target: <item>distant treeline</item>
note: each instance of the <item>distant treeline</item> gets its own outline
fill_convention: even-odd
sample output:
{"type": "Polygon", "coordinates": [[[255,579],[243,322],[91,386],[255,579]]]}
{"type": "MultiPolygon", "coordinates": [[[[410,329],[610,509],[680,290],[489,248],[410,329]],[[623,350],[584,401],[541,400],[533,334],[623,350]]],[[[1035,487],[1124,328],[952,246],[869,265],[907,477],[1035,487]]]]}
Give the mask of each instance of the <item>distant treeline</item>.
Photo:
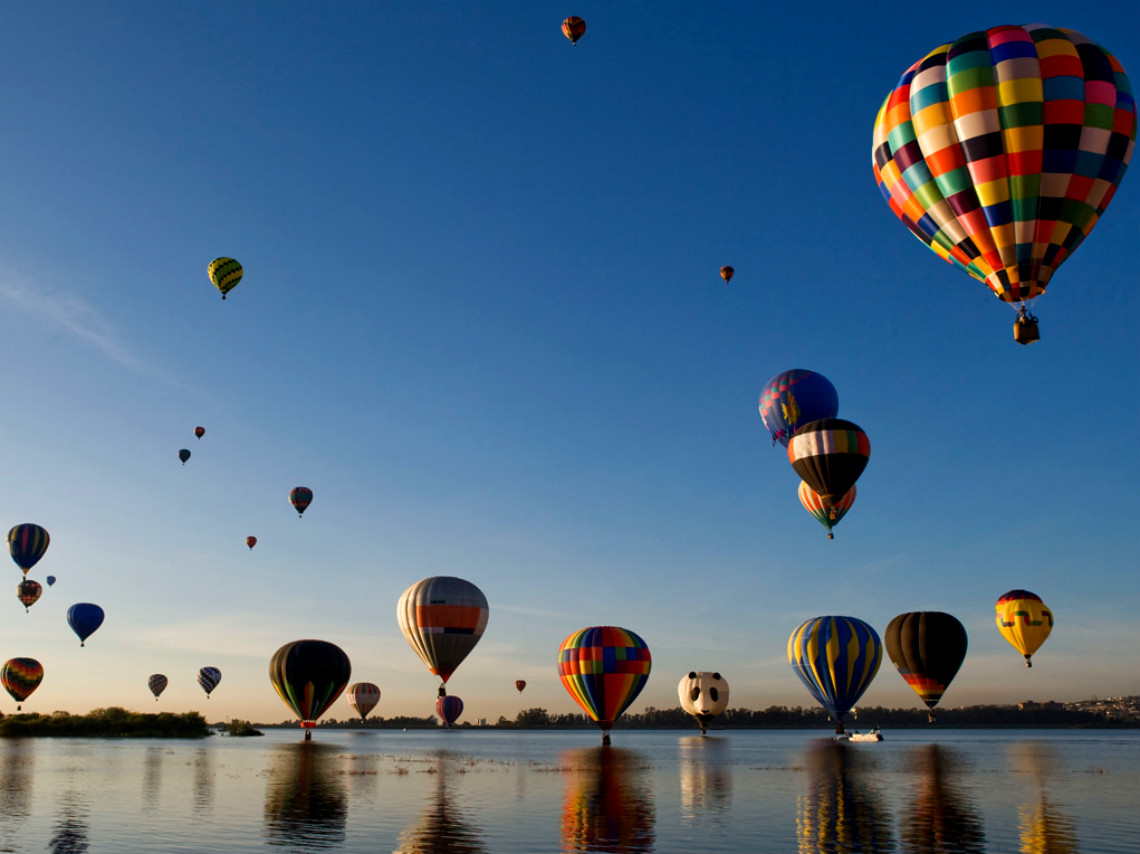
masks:
{"type": "Polygon", "coordinates": [[[61,710],[45,716],[37,713],[0,715],[0,737],[128,737],[151,738],[202,738],[211,734],[208,724],[199,712],[146,714],[127,711],[121,707],[99,708],[85,715],[72,715],[61,710]]]}
{"type": "MultiPolygon", "coordinates": [[[[1100,711],[1071,709],[1058,704],[1023,707],[1000,705],[983,705],[937,710],[937,726],[962,728],[1105,727],[1118,728],[1140,728],[1140,715],[1112,715],[1100,711]]],[[[833,729],[825,712],[818,708],[772,706],[763,710],[729,709],[711,722],[712,729],[833,729]]],[[[873,726],[899,728],[924,728],[930,726],[926,708],[893,709],[877,707],[859,707],[856,714],[847,714],[844,722],[849,729],[869,728],[873,726]]],[[[543,708],[536,707],[520,711],[514,720],[502,717],[488,727],[526,729],[588,729],[597,727],[585,714],[552,714],[543,708]]],[[[696,721],[679,707],[664,710],[650,707],[642,712],[622,715],[617,725],[623,729],[685,729],[698,727],[696,721]]],[[[442,724],[435,716],[386,718],[375,716],[362,723],[359,719],[331,720],[320,723],[322,727],[357,729],[436,729],[442,724]]],[[[277,724],[257,724],[261,726],[298,726],[294,721],[277,724]]],[[[472,722],[462,721],[454,726],[472,729],[472,722]]]]}

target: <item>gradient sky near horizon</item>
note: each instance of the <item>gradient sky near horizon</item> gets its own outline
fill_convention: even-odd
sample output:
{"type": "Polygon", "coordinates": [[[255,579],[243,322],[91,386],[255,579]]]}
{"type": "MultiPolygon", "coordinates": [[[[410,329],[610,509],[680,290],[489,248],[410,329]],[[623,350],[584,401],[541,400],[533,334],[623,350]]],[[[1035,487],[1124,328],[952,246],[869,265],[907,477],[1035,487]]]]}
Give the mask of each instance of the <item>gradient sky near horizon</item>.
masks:
{"type": "MultiPolygon", "coordinates": [[[[338,643],[353,660],[353,678],[381,685],[380,715],[432,715],[437,683],[400,635],[394,612],[400,592],[425,575],[460,575],[481,587],[492,609],[485,637],[448,683],[472,722],[539,705],[557,713],[579,711],[555,675],[558,644],[581,626],[616,623],[643,635],[653,653],[653,674],[631,711],[677,706],[676,682],[691,669],[721,671],[737,707],[812,704],[786,660],[787,635],[803,620],[826,613],[859,616],[879,630],[905,610],[948,610],[967,626],[971,650],[942,706],[1140,694],[1136,501],[1140,459],[1140,372],[1136,250],[1140,237],[1140,175],[1127,175],[1107,213],[1036,304],[1043,340],[1027,348],[1012,341],[1013,311],[916,242],[882,202],[871,171],[871,124],[898,75],[932,48],[978,28],[1037,20],[1078,30],[1104,45],[1140,81],[1140,11],[1133,4],[960,3],[908,9],[829,4],[527,2],[369,3],[22,4],[6,10],[0,266],[0,354],[9,393],[0,414],[0,527],[36,521],[53,539],[31,579],[59,578],[26,615],[12,592],[0,619],[0,658],[35,656],[47,672],[26,710],[83,712],[107,704],[273,721],[290,716],[268,683],[268,660],[282,643],[311,636],[338,643]],[[794,366],[820,371],[838,388],[841,415],[865,429],[873,450],[854,505],[831,541],[797,501],[798,478],[765,432],[756,404],[767,379],[794,366]],[[1056,628],[1029,670],[993,626],[993,601],[1011,587],[1035,590],[1056,613],[1056,628]],[[82,650],[64,620],[70,604],[97,601],[108,617],[82,650]],[[205,275],[214,256],[239,258],[246,276],[223,303],[205,275]],[[208,701],[194,680],[199,666],[219,666],[224,679],[208,701]],[[566,14],[584,16],[589,30],[575,47],[559,31],[566,14]],[[302,520],[287,502],[297,484],[316,494],[302,520]],[[171,679],[158,704],[145,687],[155,671],[171,679]]],[[[887,659],[861,705],[921,706],[887,659]]],[[[352,715],[342,698],[328,716],[352,715]]]]}

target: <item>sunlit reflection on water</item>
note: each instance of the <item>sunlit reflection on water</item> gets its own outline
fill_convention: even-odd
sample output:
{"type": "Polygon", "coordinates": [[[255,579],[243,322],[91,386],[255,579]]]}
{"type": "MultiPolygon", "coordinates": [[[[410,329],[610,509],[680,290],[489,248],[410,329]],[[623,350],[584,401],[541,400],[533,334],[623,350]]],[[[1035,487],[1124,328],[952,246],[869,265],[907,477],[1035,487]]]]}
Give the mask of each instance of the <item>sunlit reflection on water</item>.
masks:
{"type": "Polygon", "coordinates": [[[563,852],[609,852],[628,854],[653,851],[655,814],[652,796],[645,772],[651,767],[645,756],[637,751],[606,746],[564,751],[560,758],[566,777],[561,826],[563,852]]]}
{"type": "Polygon", "coordinates": [[[298,850],[333,847],[345,841],[348,803],[344,777],[341,772],[341,750],[335,746],[322,743],[301,741],[296,743],[277,745],[272,753],[265,796],[265,835],[269,844],[285,846],[298,850]]]}
{"type": "Polygon", "coordinates": [[[968,773],[968,762],[960,753],[937,744],[931,744],[913,748],[905,755],[906,766],[918,776],[918,783],[912,805],[902,813],[901,834],[904,852],[916,854],[984,854],[987,850],[983,823],[963,783],[968,773]]]}
{"type": "Polygon", "coordinates": [[[711,819],[714,825],[722,825],[732,806],[731,746],[727,738],[718,736],[693,736],[680,739],[680,782],[682,815],[697,824],[703,819],[711,819]]]}
{"type": "Polygon", "coordinates": [[[799,854],[854,854],[859,851],[868,854],[884,854],[895,850],[890,811],[884,806],[882,795],[872,776],[876,762],[874,756],[856,746],[828,740],[820,740],[812,746],[806,758],[808,777],[806,792],[799,797],[796,823],[799,854]]]}
{"type": "Polygon", "coordinates": [[[435,787],[427,806],[417,821],[401,833],[400,844],[395,854],[479,854],[485,850],[481,837],[481,832],[456,804],[452,778],[457,772],[457,765],[464,761],[464,756],[447,751],[437,751],[434,755],[436,762],[427,772],[435,776],[435,787]]]}

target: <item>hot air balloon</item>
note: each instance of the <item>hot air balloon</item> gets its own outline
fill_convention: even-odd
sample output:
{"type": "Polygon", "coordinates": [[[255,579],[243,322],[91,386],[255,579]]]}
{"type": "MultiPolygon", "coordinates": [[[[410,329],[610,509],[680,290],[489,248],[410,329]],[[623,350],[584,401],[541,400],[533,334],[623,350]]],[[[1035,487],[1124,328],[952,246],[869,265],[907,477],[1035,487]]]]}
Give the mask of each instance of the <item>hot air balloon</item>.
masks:
{"type": "Polygon", "coordinates": [[[205,432],[205,428],[201,426],[197,426],[194,430],[195,435],[200,441],[205,432]]]}
{"type": "Polygon", "coordinates": [[[48,575],[45,579],[49,587],[53,586],[56,582],[57,578],[53,575],[48,575]]]}
{"type": "Polygon", "coordinates": [[[452,695],[438,697],[436,704],[436,710],[437,714],[445,723],[449,728],[455,722],[462,713],[463,709],[463,702],[459,697],[452,695]]]}
{"type": "Polygon", "coordinates": [[[522,692],[526,688],[527,682],[521,679],[515,681],[515,686],[518,692],[522,692]]]}
{"type": "Polygon", "coordinates": [[[343,692],[351,677],[351,666],[348,656],[337,645],[322,640],[304,639],[283,645],[272,657],[269,667],[269,677],[279,696],[300,720],[305,732],[305,740],[311,740],[311,731],[319,718],[343,692]]]}
{"type": "Polygon", "coordinates": [[[720,267],[720,275],[725,282],[730,282],[735,272],[733,267],[728,265],[720,267]]]}
{"type": "Polygon", "coordinates": [[[11,528],[8,535],[8,543],[11,556],[14,562],[21,568],[25,575],[43,556],[47,549],[50,542],[50,537],[47,531],[40,526],[32,523],[22,523],[11,528]]]}
{"type": "Polygon", "coordinates": [[[562,23],[562,32],[574,45],[580,39],[586,30],[586,23],[582,18],[575,16],[569,16],[562,23]]]}
{"type": "Polygon", "coordinates": [[[967,633],[962,623],[950,614],[935,611],[903,613],[897,616],[889,623],[884,638],[888,656],[902,677],[928,707],[928,721],[934,724],[936,715],[935,708],[963,662],[967,651],[967,633]]]}
{"type": "Polygon", "coordinates": [[[297,511],[300,518],[311,503],[313,498],[312,490],[306,487],[300,486],[294,488],[290,491],[289,498],[291,503],[297,511]]]}
{"type": "Polygon", "coordinates": [[[596,626],[582,629],[567,637],[558,650],[558,672],[563,686],[603,732],[603,744],[610,744],[609,729],[644,688],[651,669],[651,654],[644,640],[633,632],[623,628],[610,626],[596,626]]]}
{"type": "Polygon", "coordinates": [[[793,369],[776,375],[765,386],[760,397],[759,410],[764,424],[770,433],[773,445],[777,442],[785,446],[798,428],[811,421],[835,417],[838,411],[838,395],[833,385],[823,376],[810,370],[793,369]]]}
{"type": "Polygon", "coordinates": [[[197,680],[209,699],[212,692],[220,683],[222,676],[221,672],[218,668],[210,666],[201,667],[198,673],[197,680]]]}
{"type": "Polygon", "coordinates": [[[221,292],[223,301],[226,297],[227,293],[239,283],[243,275],[243,269],[240,263],[231,258],[220,257],[213,260],[208,266],[208,276],[216,288],[221,292]]]}
{"type": "Polygon", "coordinates": [[[853,504],[857,493],[856,487],[852,486],[834,506],[829,509],[824,506],[819,494],[806,483],[801,480],[798,491],[799,499],[806,510],[828,530],[828,539],[834,539],[832,529],[846,514],[853,504]]]}
{"type": "Polygon", "coordinates": [[[21,703],[33,693],[42,681],[44,673],[42,665],[35,659],[22,657],[9,659],[0,670],[0,682],[7,691],[18,703],[17,712],[22,709],[21,703]]]}
{"type": "Polygon", "coordinates": [[[81,640],[81,647],[85,645],[85,640],[100,627],[104,620],[104,611],[100,606],[90,603],[76,603],[69,608],[67,614],[67,623],[81,640]]]}
{"type": "Polygon", "coordinates": [[[362,722],[366,719],[367,714],[377,705],[381,697],[381,692],[378,686],[369,682],[359,682],[351,685],[348,689],[347,695],[350,706],[360,715],[362,722]]]}
{"type": "MultiPolygon", "coordinates": [[[[410,586],[400,597],[397,607],[397,620],[404,637],[433,674],[438,675],[444,684],[478,642],[488,624],[489,608],[485,596],[474,584],[461,578],[446,576],[436,576],[423,579],[410,586]]],[[[441,683],[439,696],[447,694],[441,683]]]]}
{"type": "Polygon", "coordinates": [[[804,482],[817,493],[824,507],[830,510],[840,503],[847,492],[852,489],[867,464],[870,452],[869,440],[861,428],[849,421],[835,418],[829,418],[807,423],[798,429],[788,444],[788,457],[794,469],[804,482]]]}
{"type": "Polygon", "coordinates": [[[1117,59],[1079,33],[1036,23],[974,32],[937,48],[906,70],[881,107],[874,125],[872,158],[875,178],[893,213],[933,252],[988,286],[999,299],[1020,307],[1014,338],[1024,345],[1038,339],[1036,321],[1025,305],[1044,292],[1056,268],[1080,245],[1108,206],[1131,158],[1136,134],[1136,107],[1125,72],[1117,59]]]}
{"type": "Polygon", "coordinates": [[[186,449],[179,449],[178,456],[184,466],[188,460],[191,456],[190,450],[186,449]]]}
{"type": "Polygon", "coordinates": [[[162,674],[153,674],[148,677],[147,684],[149,689],[154,696],[157,702],[159,697],[167,687],[168,683],[168,678],[162,674]]]}
{"type": "Polygon", "coordinates": [[[1031,657],[1048,637],[1053,627],[1054,619],[1051,611],[1037,595],[1026,590],[1017,589],[1009,591],[1001,596],[996,603],[996,624],[1002,635],[1024,656],[1027,668],[1032,666],[1031,657]]]}
{"type": "Polygon", "coordinates": [[[21,603],[25,605],[26,612],[42,595],[43,589],[39,583],[25,578],[17,586],[17,597],[21,603]]]}
{"type": "Polygon", "coordinates": [[[696,719],[700,726],[702,735],[706,735],[706,729],[712,718],[724,712],[727,707],[729,698],[729,685],[719,672],[692,671],[681,678],[678,687],[678,694],[682,709],[696,719]]]}
{"type": "Polygon", "coordinates": [[[787,655],[796,673],[814,697],[828,712],[838,734],[844,733],[843,717],[856,703],[875,677],[881,663],[882,648],[879,636],[870,625],[856,618],[841,616],[823,616],[808,620],[795,629],[789,637],[787,655]]]}
{"type": "Polygon", "coordinates": [[[245,541],[247,545],[250,550],[257,544],[257,537],[253,536],[248,536],[245,541]]]}

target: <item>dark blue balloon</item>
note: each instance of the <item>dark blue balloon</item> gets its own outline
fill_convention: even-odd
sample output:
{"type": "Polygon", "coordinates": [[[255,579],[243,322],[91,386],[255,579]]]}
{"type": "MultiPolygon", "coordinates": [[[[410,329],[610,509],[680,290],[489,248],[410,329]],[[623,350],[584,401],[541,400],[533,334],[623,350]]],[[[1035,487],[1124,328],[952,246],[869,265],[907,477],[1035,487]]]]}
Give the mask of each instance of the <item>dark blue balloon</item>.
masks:
{"type": "Polygon", "coordinates": [[[760,397],[759,410],[765,425],[772,437],[773,444],[778,441],[785,447],[796,430],[811,421],[836,417],[838,410],[838,395],[832,383],[821,375],[810,370],[793,369],[774,376],[766,385],[760,397]]]}
{"type": "Polygon", "coordinates": [[[104,620],[104,611],[100,606],[89,603],[78,603],[73,605],[68,609],[67,616],[68,623],[71,628],[81,640],[81,646],[85,645],[86,638],[99,628],[104,620]]]}

